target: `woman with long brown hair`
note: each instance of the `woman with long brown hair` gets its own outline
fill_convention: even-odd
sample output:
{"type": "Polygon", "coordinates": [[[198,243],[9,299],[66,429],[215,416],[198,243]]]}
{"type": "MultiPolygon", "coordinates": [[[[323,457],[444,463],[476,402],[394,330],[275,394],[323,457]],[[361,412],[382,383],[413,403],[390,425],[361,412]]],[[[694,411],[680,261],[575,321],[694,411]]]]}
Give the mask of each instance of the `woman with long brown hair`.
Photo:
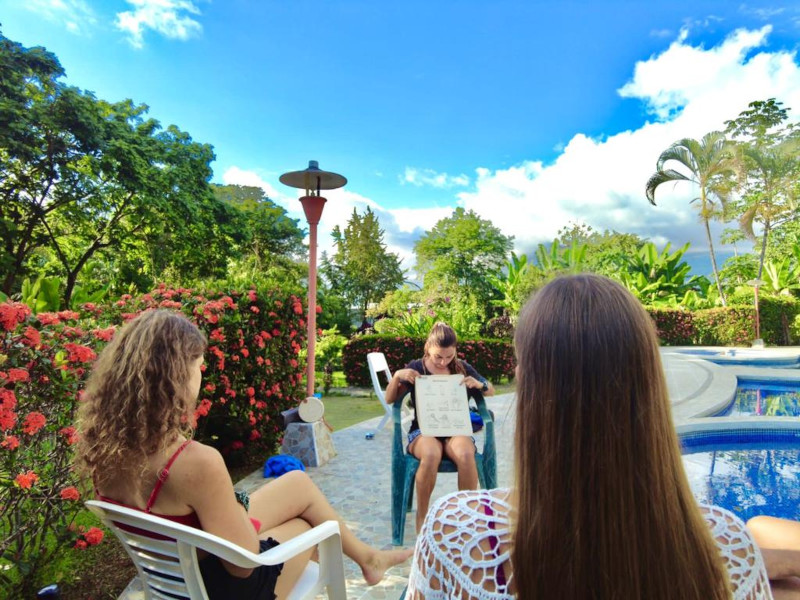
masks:
{"type": "Polygon", "coordinates": [[[596,275],[576,275],[553,280],[534,296],[522,310],[516,330],[517,380],[515,452],[516,474],[514,488],[454,493],[433,506],[419,536],[409,584],[410,599],[433,598],[681,600],[771,599],[762,557],[739,518],[718,507],[699,506],[690,492],[670,414],[670,405],[653,322],[636,299],[618,283],[596,275]]]}
{"type": "MultiPolygon", "coordinates": [[[[339,520],[343,551],[360,566],[367,584],[380,582],[388,568],[405,560],[410,551],[379,551],[356,539],[304,471],[293,471],[266,484],[249,496],[234,492],[233,484],[218,450],[191,440],[192,420],[200,387],[206,340],[197,327],[181,315],[163,309],[145,312],[120,329],[95,362],[79,412],[78,466],[90,477],[100,499],[137,509],[215,534],[253,552],[262,552],[326,520],[339,520]]],[[[310,551],[280,566],[243,569],[209,555],[201,560],[201,571],[210,600],[233,599],[241,600],[283,598],[292,589],[310,557],[310,551]]]]}
{"type": "MultiPolygon", "coordinates": [[[[457,465],[459,490],[469,490],[478,488],[478,473],[475,461],[475,441],[469,436],[435,437],[422,435],[415,415],[408,432],[408,452],[421,461],[415,477],[417,501],[416,531],[419,531],[426,514],[442,457],[446,456],[457,465]]],[[[416,378],[422,375],[446,375],[459,374],[464,376],[463,383],[469,390],[480,390],[485,396],[495,393],[492,384],[478,373],[470,364],[457,357],[457,337],[455,331],[444,322],[437,322],[433,326],[425,342],[423,358],[412,361],[403,369],[396,371],[387,386],[385,397],[390,404],[403,399],[406,394],[411,393],[411,407],[415,405],[414,385],[416,378]]]]}

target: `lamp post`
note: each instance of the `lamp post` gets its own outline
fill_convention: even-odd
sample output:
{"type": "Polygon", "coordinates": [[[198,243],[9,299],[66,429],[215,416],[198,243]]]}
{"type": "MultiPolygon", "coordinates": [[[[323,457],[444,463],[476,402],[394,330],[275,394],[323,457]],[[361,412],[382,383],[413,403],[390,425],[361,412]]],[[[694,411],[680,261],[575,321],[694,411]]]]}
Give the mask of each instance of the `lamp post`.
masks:
{"type": "Polygon", "coordinates": [[[305,195],[299,199],[302,205],[309,227],[309,265],[308,288],[308,316],[307,320],[308,330],[307,387],[307,397],[314,396],[315,370],[316,314],[317,284],[317,226],[327,199],[320,195],[321,190],[330,190],[343,187],[347,182],[346,178],[338,174],[320,170],[317,161],[310,159],[308,168],[304,170],[285,173],[278,178],[284,185],[305,190],[305,195]]]}
{"type": "Polygon", "coordinates": [[[764,344],[760,334],[760,318],[759,295],[759,286],[765,283],[762,279],[754,279],[747,282],[750,285],[754,287],[755,320],[755,339],[752,344],[752,347],[757,348],[763,348],[764,344]]]}

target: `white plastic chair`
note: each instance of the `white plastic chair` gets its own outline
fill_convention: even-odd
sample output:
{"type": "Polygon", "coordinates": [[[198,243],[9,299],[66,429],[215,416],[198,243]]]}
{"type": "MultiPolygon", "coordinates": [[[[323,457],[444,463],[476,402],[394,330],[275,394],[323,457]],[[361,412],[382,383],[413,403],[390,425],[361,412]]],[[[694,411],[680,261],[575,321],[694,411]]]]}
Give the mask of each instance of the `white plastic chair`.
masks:
{"type": "Polygon", "coordinates": [[[368,438],[373,436],[377,431],[381,431],[392,417],[392,408],[387,403],[385,399],[385,391],[381,386],[379,373],[383,373],[386,378],[386,385],[392,378],[392,374],[389,368],[384,354],[380,352],[372,352],[367,354],[367,360],[374,390],[377,397],[384,409],[385,413],[375,432],[367,435],[368,438]]]}
{"type": "Polygon", "coordinates": [[[346,591],[339,524],[335,521],[327,521],[300,535],[260,554],[250,552],[231,542],[206,532],[137,510],[102,501],[90,500],[85,503],[119,539],[134,563],[143,586],[146,600],[173,600],[178,597],[196,600],[209,600],[200,572],[197,550],[202,549],[233,564],[245,568],[279,564],[314,546],[318,546],[319,563],[310,561],[288,597],[292,600],[314,598],[327,588],[328,599],[346,599],[346,591]],[[149,536],[146,532],[169,538],[159,539],[149,536]],[[119,525],[135,528],[140,532],[125,530],[119,525]]]}

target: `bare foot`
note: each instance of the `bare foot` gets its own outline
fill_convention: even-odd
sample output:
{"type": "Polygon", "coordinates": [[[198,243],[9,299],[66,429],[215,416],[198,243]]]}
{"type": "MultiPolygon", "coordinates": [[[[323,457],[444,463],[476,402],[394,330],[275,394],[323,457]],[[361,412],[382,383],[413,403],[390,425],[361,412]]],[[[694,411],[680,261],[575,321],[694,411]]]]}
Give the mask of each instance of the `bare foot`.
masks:
{"type": "Polygon", "coordinates": [[[376,584],[382,580],[387,570],[392,567],[408,560],[413,554],[413,548],[408,549],[376,551],[369,561],[362,568],[362,573],[367,584],[371,586],[376,584]]]}

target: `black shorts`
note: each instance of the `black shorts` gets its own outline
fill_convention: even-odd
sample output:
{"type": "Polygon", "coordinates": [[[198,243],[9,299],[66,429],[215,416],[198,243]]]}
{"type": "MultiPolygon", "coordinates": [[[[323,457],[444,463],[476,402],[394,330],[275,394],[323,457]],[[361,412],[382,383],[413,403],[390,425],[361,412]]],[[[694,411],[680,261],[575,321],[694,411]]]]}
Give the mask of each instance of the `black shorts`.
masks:
{"type": "MultiPolygon", "coordinates": [[[[230,599],[245,600],[274,600],[276,597],[274,592],[277,580],[283,568],[283,563],[272,566],[261,566],[254,569],[250,576],[243,578],[235,577],[228,572],[218,557],[210,555],[200,560],[200,569],[209,600],[226,600],[230,599]]],[[[260,552],[264,552],[280,544],[272,538],[260,541],[260,552]]]]}

